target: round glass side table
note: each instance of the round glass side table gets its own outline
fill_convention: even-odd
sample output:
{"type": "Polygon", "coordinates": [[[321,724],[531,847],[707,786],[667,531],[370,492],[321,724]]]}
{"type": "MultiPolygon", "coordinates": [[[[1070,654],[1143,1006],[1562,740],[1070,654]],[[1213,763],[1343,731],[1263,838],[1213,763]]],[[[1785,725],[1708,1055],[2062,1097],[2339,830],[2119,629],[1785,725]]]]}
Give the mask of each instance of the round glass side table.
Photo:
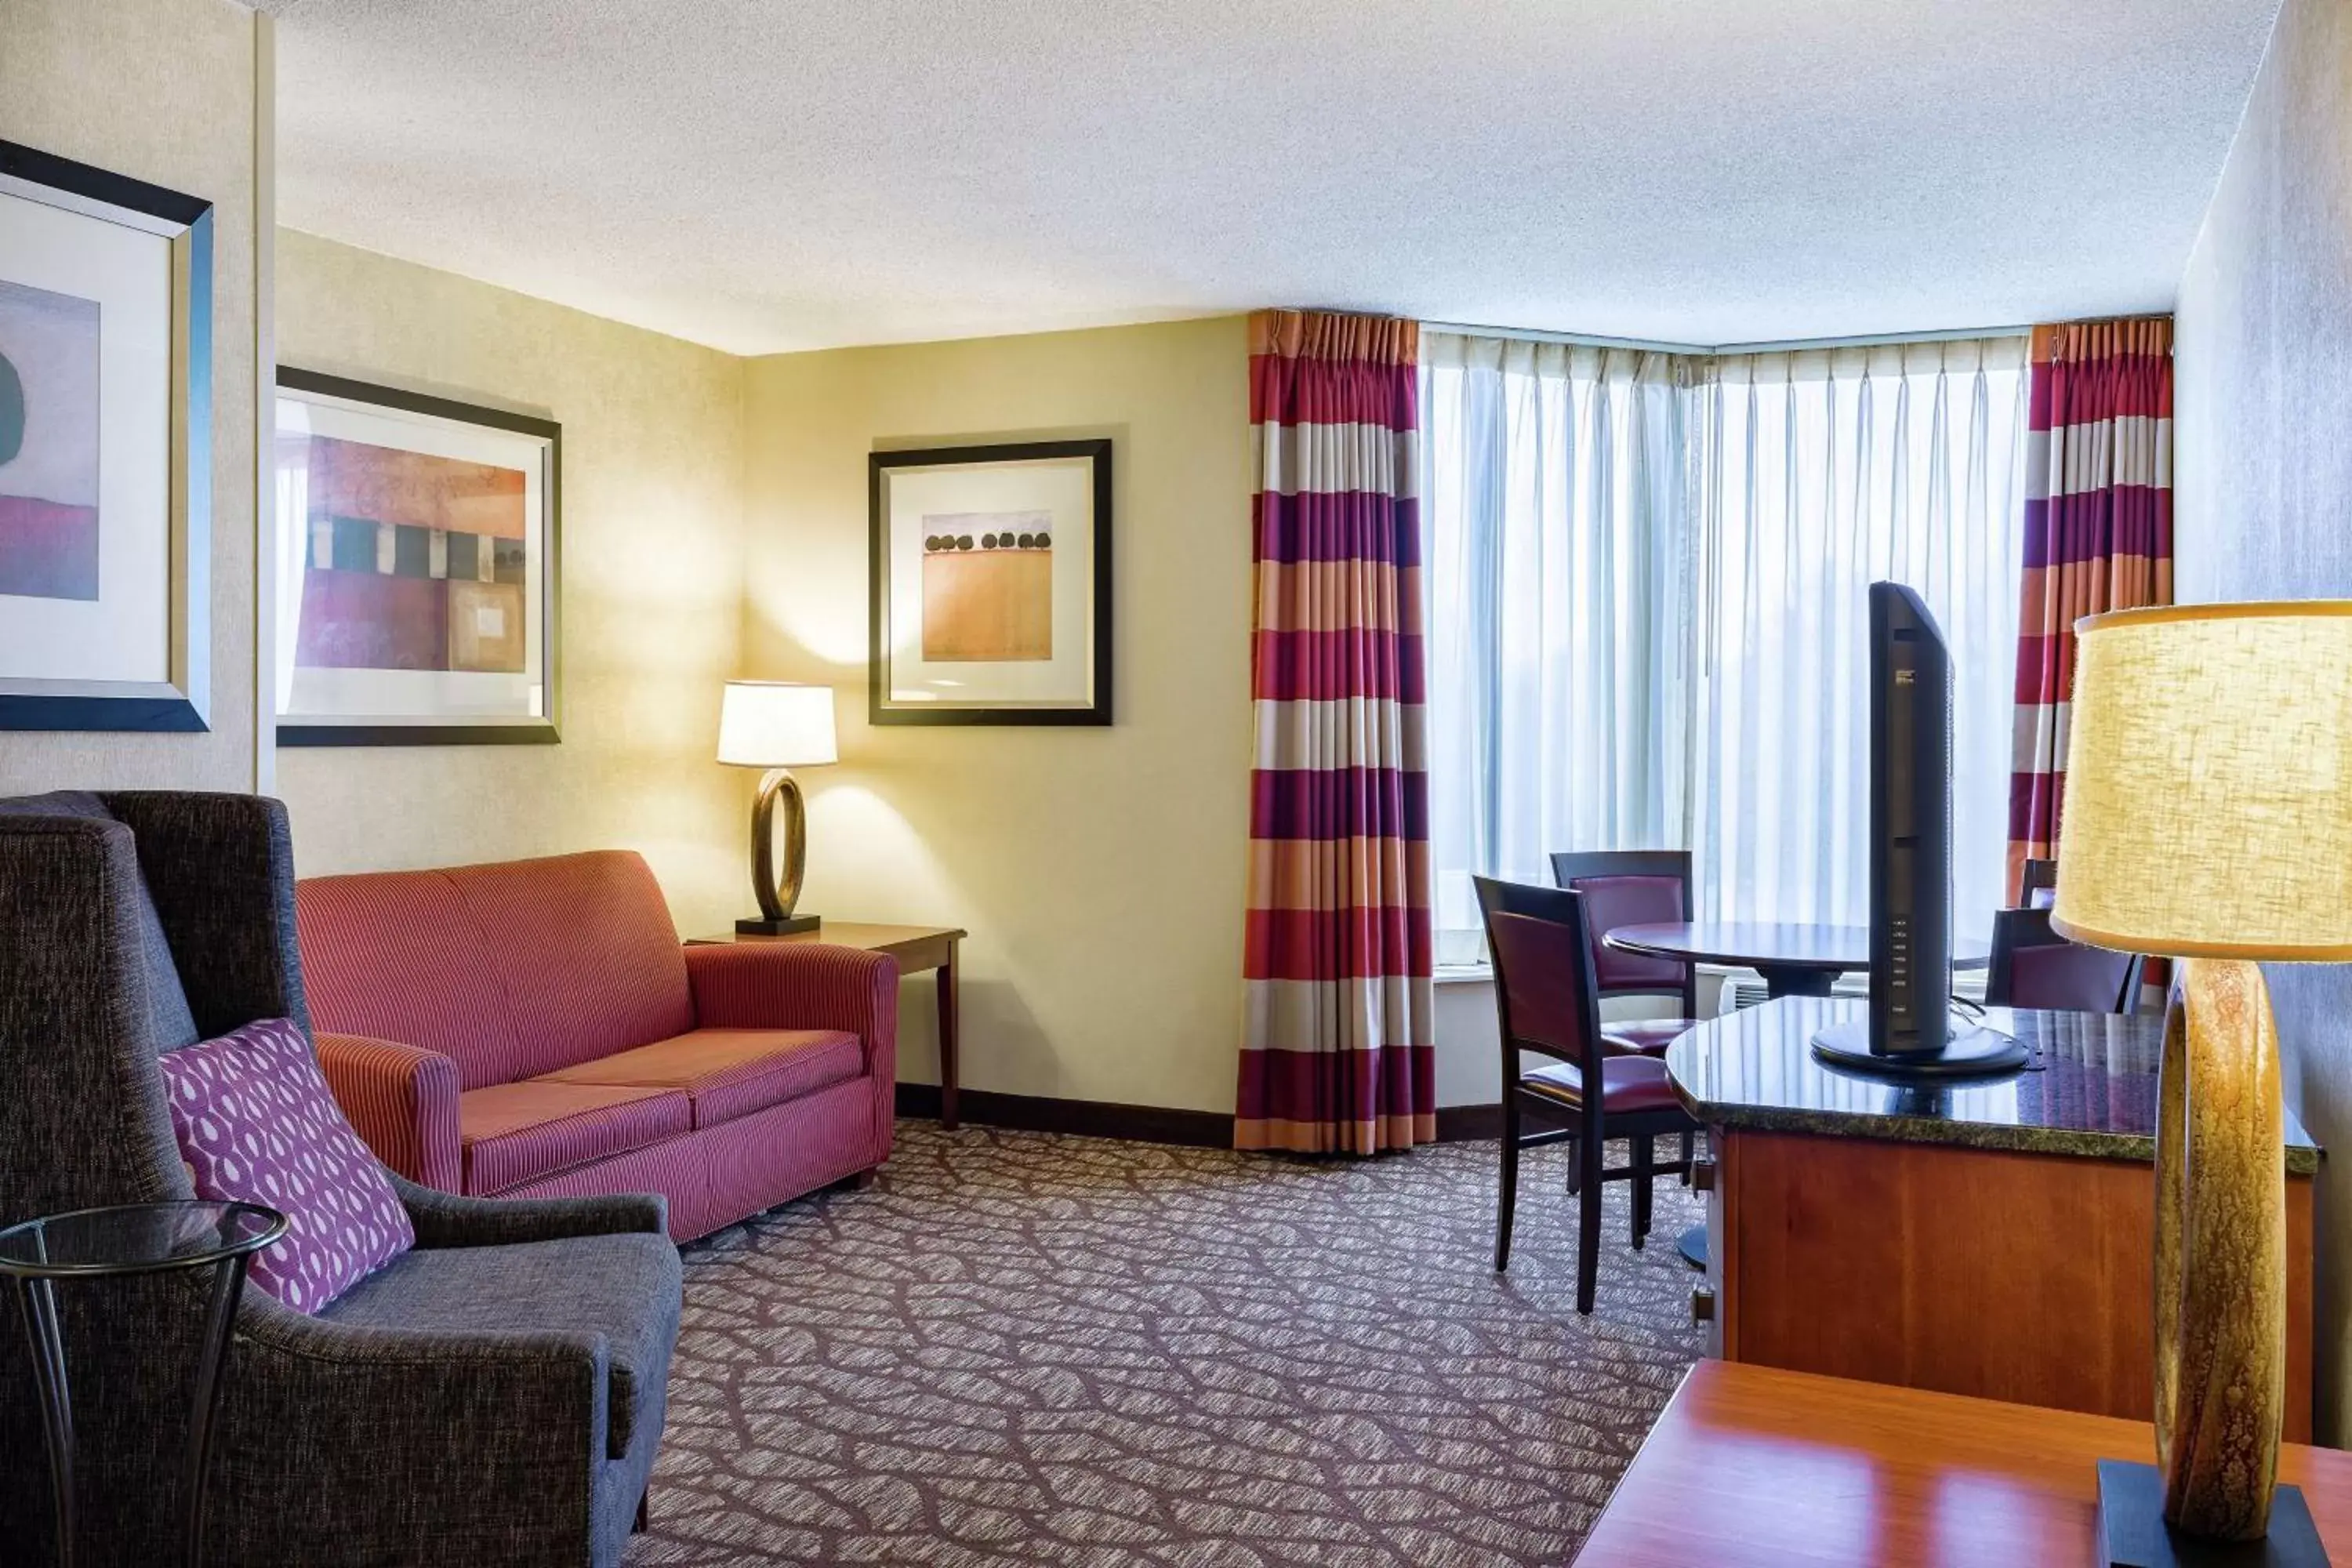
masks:
{"type": "Polygon", "coordinates": [[[177,1201],[86,1209],[37,1219],[0,1230],[0,1275],[12,1279],[32,1354],[51,1469],[58,1568],[70,1568],[74,1561],[74,1433],[68,1373],[54,1289],[58,1281],[158,1274],[210,1268],[214,1270],[207,1320],[196,1376],[184,1471],[184,1561],[193,1568],[201,1559],[205,1523],[204,1491],[211,1431],[235,1311],[253,1254],[279,1238],[289,1227],[286,1215],[259,1205],[234,1202],[177,1201]]]}

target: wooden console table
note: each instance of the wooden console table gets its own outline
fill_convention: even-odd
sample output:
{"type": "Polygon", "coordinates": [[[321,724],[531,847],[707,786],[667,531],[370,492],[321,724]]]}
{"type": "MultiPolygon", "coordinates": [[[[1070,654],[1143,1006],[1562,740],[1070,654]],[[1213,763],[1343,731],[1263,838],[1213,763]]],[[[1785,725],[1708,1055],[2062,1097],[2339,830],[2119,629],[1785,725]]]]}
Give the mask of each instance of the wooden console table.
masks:
{"type": "Polygon", "coordinates": [[[827,921],[818,929],[774,936],[736,933],[690,939],[692,944],[824,943],[886,953],[898,959],[901,975],[936,969],[941,1126],[951,1131],[959,1126],[958,963],[960,942],[968,933],[961,929],[827,921]]]}
{"type": "MultiPolygon", "coordinates": [[[[2146,1423],[1708,1360],[1693,1367],[1645,1439],[1577,1559],[1591,1568],[1903,1568],[1929,1564],[2096,1568],[2097,1459],[2153,1460],[2153,1431],[2146,1423]]],[[[2352,1563],[2352,1453],[2287,1444],[2280,1455],[2279,1481],[2300,1485],[2331,1557],[2352,1563]]]]}

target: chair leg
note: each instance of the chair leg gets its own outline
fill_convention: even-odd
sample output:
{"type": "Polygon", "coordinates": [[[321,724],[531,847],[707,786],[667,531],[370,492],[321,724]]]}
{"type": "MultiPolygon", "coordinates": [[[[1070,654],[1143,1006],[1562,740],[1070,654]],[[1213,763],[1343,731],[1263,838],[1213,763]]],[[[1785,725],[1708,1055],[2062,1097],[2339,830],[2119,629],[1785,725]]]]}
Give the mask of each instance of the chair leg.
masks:
{"type": "Polygon", "coordinates": [[[1631,1216],[1632,1245],[1637,1249],[1642,1248],[1651,1226],[1654,1195],[1654,1139],[1647,1134],[1630,1139],[1633,1167],[1631,1216]]]}
{"type": "Polygon", "coordinates": [[[1515,1213],[1520,1130],[1520,1117],[1516,1086],[1505,1086],[1494,1266],[1497,1272],[1507,1269],[1515,1213]]]}
{"type": "Polygon", "coordinates": [[[1579,1162],[1583,1165],[1580,1194],[1580,1226],[1577,1269],[1577,1311],[1589,1316],[1593,1308],[1597,1279],[1603,1184],[1601,1176],[1605,1142],[1597,1137],[1578,1140],[1579,1162]]]}
{"type": "Polygon", "coordinates": [[[1681,1135],[1681,1161],[1684,1168],[1681,1173],[1681,1184],[1686,1187],[1692,1184],[1695,1158],[1695,1132],[1687,1131],[1681,1135]]]}
{"type": "Polygon", "coordinates": [[[649,1526],[649,1500],[650,1490],[648,1486],[647,1491],[642,1493],[632,1529],[632,1533],[643,1533],[649,1526]]]}
{"type": "Polygon", "coordinates": [[[1571,1138],[1566,1142],[1569,1160],[1566,1191],[1572,1196],[1579,1194],[1582,1184],[1581,1140],[1571,1138]]]}

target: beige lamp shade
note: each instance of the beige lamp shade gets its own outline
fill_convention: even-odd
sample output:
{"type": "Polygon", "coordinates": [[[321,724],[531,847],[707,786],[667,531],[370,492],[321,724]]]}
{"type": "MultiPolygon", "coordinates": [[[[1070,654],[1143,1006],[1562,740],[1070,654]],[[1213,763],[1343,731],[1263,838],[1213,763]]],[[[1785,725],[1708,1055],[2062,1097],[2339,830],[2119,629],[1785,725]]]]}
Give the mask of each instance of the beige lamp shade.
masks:
{"type": "Polygon", "coordinates": [[[2111,613],[2079,621],[2053,925],[2072,939],[2108,949],[2164,955],[2319,962],[2352,962],[2352,600],[2163,607],[2111,613]]]}
{"type": "Polygon", "coordinates": [[[829,687],[747,680],[725,683],[717,759],[722,763],[767,768],[831,763],[837,761],[833,690],[829,687]]]}

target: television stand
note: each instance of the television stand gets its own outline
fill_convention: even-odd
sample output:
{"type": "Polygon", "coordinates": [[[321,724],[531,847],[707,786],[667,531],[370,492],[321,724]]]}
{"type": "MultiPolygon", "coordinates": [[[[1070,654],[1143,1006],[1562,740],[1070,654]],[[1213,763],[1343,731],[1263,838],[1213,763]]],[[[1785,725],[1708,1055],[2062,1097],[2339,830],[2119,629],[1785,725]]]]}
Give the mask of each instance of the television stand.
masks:
{"type": "Polygon", "coordinates": [[[2020,1071],[2028,1064],[2029,1051],[2011,1036],[1970,1024],[1954,1022],[1941,1048],[1889,1054],[1873,1052],[1868,1021],[1856,1019],[1825,1026],[1811,1037],[1811,1051],[1825,1066],[1884,1080],[1903,1081],[1991,1077],[2020,1071]]]}

